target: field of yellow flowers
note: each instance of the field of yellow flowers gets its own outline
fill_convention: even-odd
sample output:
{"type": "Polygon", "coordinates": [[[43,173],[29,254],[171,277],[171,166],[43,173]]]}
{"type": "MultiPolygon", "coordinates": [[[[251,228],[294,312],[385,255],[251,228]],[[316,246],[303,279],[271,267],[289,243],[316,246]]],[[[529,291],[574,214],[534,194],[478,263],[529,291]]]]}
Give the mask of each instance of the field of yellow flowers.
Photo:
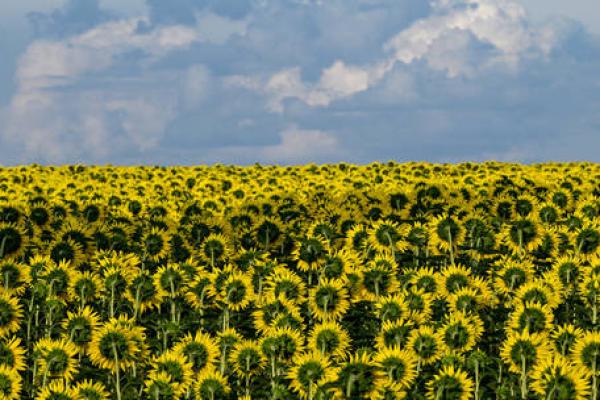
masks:
{"type": "Polygon", "coordinates": [[[78,400],[265,399],[429,399],[433,400],[502,399],[598,399],[600,368],[600,165],[588,163],[526,165],[493,163],[445,165],[389,162],[358,166],[347,164],[288,167],[263,166],[161,167],[16,167],[0,169],[0,399],[78,400]]]}

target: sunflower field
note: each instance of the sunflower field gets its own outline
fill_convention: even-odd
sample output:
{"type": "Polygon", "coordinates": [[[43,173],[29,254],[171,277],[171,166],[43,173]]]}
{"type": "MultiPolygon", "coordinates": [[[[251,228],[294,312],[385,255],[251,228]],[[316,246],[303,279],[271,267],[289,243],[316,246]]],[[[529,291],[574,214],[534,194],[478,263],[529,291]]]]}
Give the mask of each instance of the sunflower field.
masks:
{"type": "Polygon", "coordinates": [[[0,399],[80,400],[271,399],[426,399],[437,400],[498,399],[598,399],[600,368],[600,165],[589,163],[523,165],[495,163],[432,164],[388,162],[359,166],[348,164],[283,167],[271,166],[151,167],[33,166],[0,168],[0,399]]]}

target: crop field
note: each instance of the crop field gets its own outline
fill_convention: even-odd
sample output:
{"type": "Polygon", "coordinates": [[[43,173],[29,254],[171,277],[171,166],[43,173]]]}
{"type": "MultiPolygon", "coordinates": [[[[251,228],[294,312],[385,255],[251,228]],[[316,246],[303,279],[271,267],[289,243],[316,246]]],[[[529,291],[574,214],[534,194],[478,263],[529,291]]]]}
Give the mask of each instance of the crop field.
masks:
{"type": "Polygon", "coordinates": [[[389,162],[359,166],[348,164],[283,167],[268,166],[154,167],[29,166],[0,169],[0,399],[80,400],[271,399],[428,399],[433,400],[538,399],[543,400],[598,399],[600,359],[600,165],[588,163],[526,165],[494,163],[434,164],[389,162]]]}

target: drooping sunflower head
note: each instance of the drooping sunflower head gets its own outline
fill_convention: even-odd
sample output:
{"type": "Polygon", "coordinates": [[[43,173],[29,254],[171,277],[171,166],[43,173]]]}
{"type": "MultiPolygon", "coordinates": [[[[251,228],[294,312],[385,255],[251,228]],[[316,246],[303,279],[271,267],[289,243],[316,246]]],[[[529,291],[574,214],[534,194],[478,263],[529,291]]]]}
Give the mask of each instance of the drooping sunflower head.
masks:
{"type": "Polygon", "coordinates": [[[423,365],[428,365],[433,363],[440,359],[443,353],[443,344],[440,331],[437,332],[432,328],[428,326],[422,326],[412,331],[408,339],[407,348],[412,351],[417,355],[419,362],[423,365]]]}
{"type": "Polygon", "coordinates": [[[9,338],[4,338],[0,339],[0,366],[5,366],[10,369],[21,371],[26,368],[25,349],[21,345],[21,339],[17,337],[9,338]]]}
{"type": "Polygon", "coordinates": [[[578,280],[581,275],[580,261],[577,257],[569,256],[565,256],[556,259],[552,266],[552,272],[555,278],[559,281],[562,286],[563,290],[570,291],[576,290],[578,280]]]}
{"type": "Polygon", "coordinates": [[[174,298],[182,293],[187,288],[187,276],[179,265],[179,264],[170,263],[165,266],[161,266],[153,275],[155,289],[159,297],[167,297],[174,298]]]}
{"type": "Polygon", "coordinates": [[[450,314],[443,326],[440,328],[441,332],[442,343],[446,353],[452,353],[461,354],[470,351],[477,343],[483,332],[483,323],[479,317],[474,314],[469,315],[460,312],[450,314]]]}
{"type": "Polygon", "coordinates": [[[73,277],[69,282],[69,297],[81,304],[87,304],[92,302],[100,297],[104,290],[101,278],[96,273],[89,271],[83,272],[75,271],[73,277]]]}
{"type": "Polygon", "coordinates": [[[299,239],[296,243],[296,247],[292,253],[293,257],[297,262],[297,268],[302,271],[307,272],[313,272],[319,270],[328,253],[329,246],[322,236],[306,236],[299,239]]]}
{"type": "Polygon", "coordinates": [[[153,371],[166,373],[170,378],[176,395],[180,396],[186,393],[191,388],[193,379],[193,365],[188,361],[187,357],[177,352],[171,351],[167,351],[158,356],[153,360],[152,365],[153,371]]]}
{"type": "Polygon", "coordinates": [[[110,399],[110,395],[106,389],[106,387],[101,382],[85,379],[77,383],[73,389],[76,398],[83,400],[106,400],[110,399]]]}
{"type": "Polygon", "coordinates": [[[90,345],[89,356],[93,364],[101,368],[109,369],[114,371],[117,367],[120,369],[126,369],[136,362],[138,357],[139,348],[133,335],[129,330],[123,327],[106,325],[97,331],[90,345]]]}
{"type": "Polygon", "coordinates": [[[577,400],[589,398],[590,393],[589,386],[589,381],[587,373],[574,365],[566,358],[556,354],[538,363],[532,373],[532,389],[542,398],[550,400],[568,399],[577,400]]]}
{"type": "Polygon", "coordinates": [[[339,320],[345,314],[349,307],[348,295],[341,280],[334,280],[322,279],[317,286],[311,289],[309,297],[309,307],[314,316],[321,321],[334,320],[339,320]]]}
{"type": "Polygon", "coordinates": [[[68,385],[62,380],[53,380],[48,384],[44,387],[40,389],[36,395],[36,399],[41,400],[73,400],[75,394],[75,390],[68,385]]]}
{"type": "Polygon", "coordinates": [[[301,301],[306,291],[306,286],[303,280],[294,272],[287,268],[282,266],[279,266],[274,268],[273,272],[267,277],[266,282],[265,295],[270,295],[276,298],[282,295],[286,298],[292,301],[301,301]]]}
{"type": "Polygon", "coordinates": [[[200,256],[212,267],[225,261],[230,255],[232,251],[228,240],[223,234],[209,234],[201,245],[200,256]]]}
{"type": "Polygon", "coordinates": [[[264,356],[269,360],[275,359],[285,363],[290,361],[294,356],[302,351],[304,347],[304,339],[302,335],[299,331],[287,327],[285,328],[275,328],[269,331],[262,337],[260,345],[264,356]]]}
{"type": "Polygon", "coordinates": [[[291,380],[290,388],[295,392],[299,394],[302,399],[312,399],[320,393],[328,383],[335,381],[336,377],[336,371],[331,364],[328,358],[319,352],[310,352],[301,354],[295,356],[292,362],[292,365],[287,374],[287,378],[291,380]]]}
{"type": "Polygon", "coordinates": [[[152,370],[148,373],[147,378],[144,382],[144,392],[147,393],[148,398],[159,400],[175,400],[179,398],[177,385],[172,381],[172,377],[167,372],[163,371],[152,370]]]}
{"type": "Polygon", "coordinates": [[[376,398],[378,395],[384,381],[384,377],[377,364],[366,352],[360,352],[351,356],[345,361],[340,363],[334,387],[337,394],[336,398],[357,399],[376,398]]]}
{"type": "Polygon", "coordinates": [[[160,307],[161,301],[163,298],[164,293],[158,290],[155,285],[152,275],[147,271],[139,271],[132,279],[125,292],[125,297],[133,306],[135,312],[143,313],[147,310],[151,310],[160,307]]]}
{"type": "Polygon", "coordinates": [[[27,288],[31,281],[30,272],[30,266],[7,259],[0,262],[0,290],[12,295],[22,295],[27,288]]]}
{"type": "Polygon", "coordinates": [[[0,337],[4,337],[16,332],[20,329],[20,322],[23,315],[22,308],[17,299],[18,298],[13,297],[6,293],[0,293],[0,337]]]}
{"type": "Polygon", "coordinates": [[[248,275],[241,272],[235,272],[230,275],[224,283],[221,289],[221,297],[223,302],[228,309],[234,311],[238,311],[246,308],[254,299],[254,295],[252,283],[248,275]]]}
{"type": "Polygon", "coordinates": [[[552,331],[550,336],[554,344],[555,351],[563,356],[567,356],[571,354],[573,350],[573,346],[576,341],[582,337],[584,333],[582,329],[571,324],[556,325],[552,331]]]}
{"type": "Polygon", "coordinates": [[[446,297],[452,294],[458,290],[469,286],[471,282],[471,270],[467,267],[459,264],[449,266],[442,270],[437,276],[439,293],[444,297],[446,297]]]}
{"type": "Polygon", "coordinates": [[[146,258],[153,261],[158,261],[168,255],[170,250],[170,244],[166,231],[155,227],[148,231],[142,236],[141,241],[142,251],[145,257],[146,258]]]}
{"type": "Polygon", "coordinates": [[[541,333],[529,333],[526,329],[520,332],[514,331],[509,332],[507,339],[503,343],[500,354],[503,361],[509,366],[509,370],[516,373],[529,372],[541,361],[545,359],[551,352],[550,346],[546,335],[541,333]]]}
{"type": "Polygon", "coordinates": [[[86,306],[83,309],[77,312],[67,312],[67,319],[63,321],[62,326],[65,332],[65,334],[71,342],[81,349],[85,349],[93,337],[94,332],[98,329],[100,318],[90,307],[86,306]]]}
{"type": "Polygon", "coordinates": [[[212,367],[219,353],[219,347],[216,340],[208,334],[198,331],[195,335],[188,334],[181,339],[174,347],[173,350],[178,354],[183,355],[192,366],[192,369],[196,372],[212,367]]]}
{"type": "Polygon", "coordinates": [[[7,400],[15,400],[20,399],[20,394],[22,387],[22,380],[21,376],[18,371],[9,367],[5,365],[0,365],[0,398],[7,400]]]}
{"type": "Polygon", "coordinates": [[[412,352],[408,350],[402,350],[397,346],[380,349],[375,356],[374,360],[384,375],[388,377],[393,383],[398,385],[402,388],[408,388],[413,383],[417,376],[417,356],[412,352]]]}
{"type": "Polygon", "coordinates": [[[341,325],[336,322],[324,322],[314,326],[308,337],[308,347],[313,351],[318,351],[326,356],[339,359],[345,358],[350,347],[350,339],[348,334],[341,325]]]}
{"type": "Polygon", "coordinates": [[[261,351],[260,343],[250,340],[242,340],[234,345],[229,357],[229,362],[232,366],[235,374],[242,378],[248,377],[259,374],[264,368],[266,361],[261,351]]]}
{"type": "Polygon", "coordinates": [[[0,222],[0,258],[9,257],[17,258],[21,256],[25,250],[28,241],[25,232],[20,226],[13,223],[0,222]]]}
{"type": "Polygon", "coordinates": [[[38,374],[45,374],[48,378],[55,379],[64,380],[68,382],[72,380],[78,369],[76,360],[77,348],[74,344],[66,340],[41,339],[34,345],[34,353],[39,366],[38,374]]]}
{"type": "Polygon", "coordinates": [[[213,368],[209,368],[204,370],[198,375],[196,385],[196,391],[198,398],[203,399],[225,400],[231,390],[226,379],[220,372],[213,368]]]}
{"type": "Polygon", "coordinates": [[[411,336],[412,331],[416,328],[414,321],[408,320],[398,320],[396,321],[387,321],[382,324],[380,331],[376,339],[377,348],[381,349],[387,347],[392,347],[396,346],[402,348],[406,347],[411,336]]]}
{"type": "Polygon", "coordinates": [[[408,317],[409,312],[407,303],[406,304],[403,296],[395,295],[380,298],[375,304],[377,311],[378,316],[382,322],[385,321],[395,321],[404,318],[408,317]]]}
{"type": "Polygon", "coordinates": [[[427,382],[427,398],[431,400],[439,399],[441,398],[449,400],[467,400],[471,399],[474,383],[468,376],[468,374],[460,369],[450,365],[442,368],[432,379],[427,382]]]}
{"type": "Polygon", "coordinates": [[[511,328],[517,331],[522,331],[526,330],[533,333],[538,332],[546,332],[550,330],[554,319],[554,316],[550,307],[546,305],[535,302],[528,302],[526,303],[518,303],[511,315],[509,323],[511,328]]]}
{"type": "Polygon", "coordinates": [[[574,362],[588,373],[593,375],[594,374],[598,375],[600,372],[600,366],[598,366],[598,360],[600,360],[600,333],[592,331],[588,331],[576,340],[572,351],[572,355],[574,362]]]}

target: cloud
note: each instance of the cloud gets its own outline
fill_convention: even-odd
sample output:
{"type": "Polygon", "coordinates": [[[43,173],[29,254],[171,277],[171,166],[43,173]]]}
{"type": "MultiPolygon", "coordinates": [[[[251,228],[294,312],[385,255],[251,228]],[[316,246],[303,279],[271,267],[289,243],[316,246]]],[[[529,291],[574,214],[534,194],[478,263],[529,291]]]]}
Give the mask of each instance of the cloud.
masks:
{"type": "Polygon", "coordinates": [[[548,26],[537,29],[529,27],[526,22],[524,9],[517,3],[511,0],[434,0],[432,4],[432,14],[415,22],[386,41],[382,48],[387,54],[378,61],[363,65],[350,65],[339,59],[321,71],[319,80],[313,84],[302,81],[300,67],[285,68],[265,80],[259,77],[237,77],[229,83],[263,92],[268,98],[267,104],[270,111],[283,112],[285,100],[296,98],[313,107],[327,107],[334,101],[347,98],[367,90],[380,82],[384,76],[390,72],[397,63],[408,65],[423,60],[430,69],[445,72],[450,79],[463,75],[470,77],[485,70],[498,67],[517,68],[523,58],[547,57],[558,41],[555,34],[548,26]]]}
{"type": "Polygon", "coordinates": [[[210,76],[209,72],[201,66],[190,67],[188,74],[181,78],[174,75],[152,72],[152,65],[173,51],[183,49],[198,41],[206,40],[196,29],[186,26],[162,26],[150,31],[139,32],[138,26],[147,20],[142,17],[106,22],[82,33],[62,40],[39,39],[32,43],[19,60],[16,73],[17,91],[10,102],[8,124],[4,132],[5,141],[24,147],[27,156],[53,161],[65,161],[87,156],[98,158],[108,156],[116,143],[124,148],[144,151],[157,144],[169,121],[175,116],[180,97],[188,106],[199,103],[210,76]],[[128,76],[112,76],[111,71],[119,66],[122,57],[132,52],[138,52],[135,74],[128,76]],[[100,83],[92,86],[80,86],[85,79],[93,76],[100,83]]]}

